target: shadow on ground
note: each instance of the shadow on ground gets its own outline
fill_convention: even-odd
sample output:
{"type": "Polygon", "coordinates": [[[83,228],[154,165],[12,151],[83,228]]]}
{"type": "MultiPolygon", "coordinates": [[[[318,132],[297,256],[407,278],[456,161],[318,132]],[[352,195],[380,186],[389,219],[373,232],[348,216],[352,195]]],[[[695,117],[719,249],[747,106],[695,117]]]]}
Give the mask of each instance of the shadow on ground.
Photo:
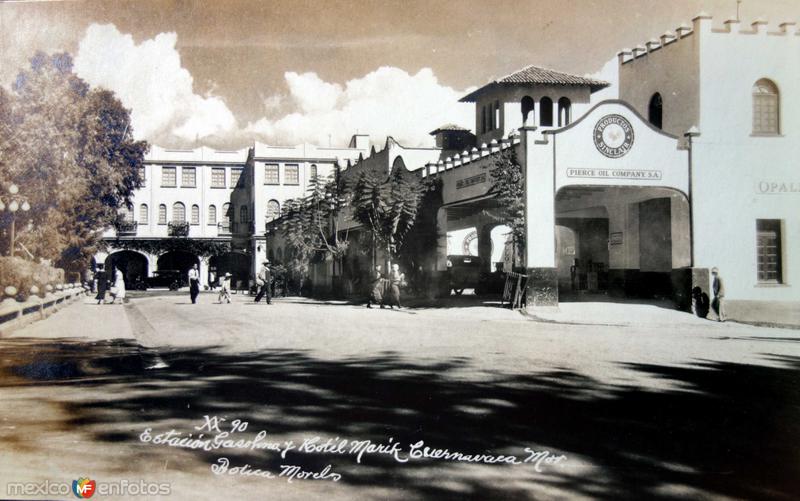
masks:
{"type": "MultiPolygon", "coordinates": [[[[521,453],[524,446],[553,450],[571,457],[579,456],[597,466],[590,474],[575,475],[571,469],[550,469],[530,481],[570,496],[579,494],[600,499],[667,499],[685,497],[687,492],[755,499],[794,499],[800,484],[800,358],[768,356],[770,366],[701,361],[684,367],[628,364],[629,369],[672,382],[669,390],[608,385],[564,369],[522,375],[490,374],[477,381],[462,371],[471,361],[463,358],[428,364],[389,353],[359,359],[323,360],[298,351],[268,351],[233,355],[214,348],[162,351],[168,370],[143,370],[153,355],[134,344],[118,341],[87,343],[65,340],[58,342],[14,339],[1,341],[3,378],[0,395],[21,386],[43,388],[39,394],[52,395],[66,387],[78,389],[86,398],[62,403],[70,419],[65,428],[90,432],[96,440],[107,443],[138,442],[138,434],[116,424],[124,422],[141,431],[148,426],[189,430],[205,413],[249,419],[251,430],[267,430],[269,434],[311,433],[384,442],[390,437],[405,444],[421,440],[432,446],[469,453],[521,453]]],[[[399,487],[406,499],[516,499],[533,497],[525,483],[496,481],[500,469],[528,467],[487,465],[478,470],[439,470],[450,476],[446,482],[424,471],[432,463],[420,462],[398,463],[370,456],[360,468],[353,468],[354,459],[305,454],[297,464],[320,469],[329,462],[348,471],[341,481],[355,487],[399,487]]],[[[273,454],[244,454],[225,454],[233,462],[278,468],[282,461],[273,454]]],[[[220,452],[192,452],[207,465],[215,461],[220,452]]]]}

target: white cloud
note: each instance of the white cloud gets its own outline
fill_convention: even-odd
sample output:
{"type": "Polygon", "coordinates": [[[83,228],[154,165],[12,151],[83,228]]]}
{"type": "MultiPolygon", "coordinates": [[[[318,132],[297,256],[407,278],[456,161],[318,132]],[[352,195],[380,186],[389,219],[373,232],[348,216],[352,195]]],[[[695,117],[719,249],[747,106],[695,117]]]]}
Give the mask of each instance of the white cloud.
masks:
{"type": "Polygon", "coordinates": [[[470,129],[474,122],[473,106],[457,101],[470,90],[457,90],[440,84],[432,71],[426,68],[413,75],[394,67],[381,67],[362,77],[348,81],[344,86],[323,81],[316,73],[285,73],[289,94],[297,109],[282,116],[264,117],[246,127],[247,131],[268,142],[297,143],[305,141],[318,144],[343,144],[356,132],[370,134],[375,142],[381,142],[388,134],[407,146],[432,145],[432,139],[427,133],[443,123],[455,123],[470,129]]]}
{"type": "Polygon", "coordinates": [[[137,45],[129,34],[123,34],[112,24],[91,24],[80,43],[75,62],[75,70],[78,75],[94,86],[101,86],[115,92],[125,106],[132,109],[132,123],[136,136],[155,142],[173,143],[177,140],[188,142],[212,136],[223,136],[236,130],[236,119],[222,99],[212,95],[203,96],[193,93],[193,76],[181,65],[180,56],[176,49],[177,34],[173,33],[162,33],[137,45]]]}
{"type": "Polygon", "coordinates": [[[192,74],[182,66],[175,33],[161,33],[137,44],[129,34],[122,33],[112,24],[92,24],[85,33],[75,58],[75,72],[93,86],[101,86],[113,91],[132,112],[132,123],[136,136],[161,145],[190,144],[197,139],[208,143],[240,146],[256,139],[273,144],[313,143],[325,146],[347,144],[351,135],[357,132],[370,135],[374,143],[381,143],[388,134],[407,146],[431,146],[434,140],[427,133],[443,123],[454,123],[471,129],[474,123],[473,105],[460,103],[458,99],[473,89],[459,90],[440,84],[432,69],[425,68],[412,75],[396,67],[383,67],[343,84],[324,81],[315,73],[285,72],[286,89],[275,89],[263,102],[264,116],[240,128],[234,115],[221,96],[212,94],[200,95],[194,92],[192,74]]]}
{"type": "Polygon", "coordinates": [[[611,83],[610,86],[592,94],[591,101],[594,104],[609,99],[618,99],[619,95],[619,69],[617,56],[614,56],[605,63],[597,72],[585,76],[597,79],[611,83]]]}

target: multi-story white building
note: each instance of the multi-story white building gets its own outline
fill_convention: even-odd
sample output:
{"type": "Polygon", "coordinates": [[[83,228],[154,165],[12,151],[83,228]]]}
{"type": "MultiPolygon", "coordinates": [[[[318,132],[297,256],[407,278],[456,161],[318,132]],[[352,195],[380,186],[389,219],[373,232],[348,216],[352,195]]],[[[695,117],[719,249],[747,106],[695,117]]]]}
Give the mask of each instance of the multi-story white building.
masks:
{"type": "Polygon", "coordinates": [[[619,52],[620,98],[630,103],[652,123],[666,132],[683,137],[693,126],[691,144],[694,266],[704,268],[718,267],[725,280],[728,300],[800,301],[800,156],[800,32],[794,22],[772,24],[759,19],[746,26],[736,19],[716,24],[711,17],[701,13],[693,21],[631,50],[619,52]]]}
{"type": "Polygon", "coordinates": [[[215,150],[205,147],[188,150],[167,149],[153,146],[145,159],[141,175],[145,184],[133,194],[131,210],[123,210],[124,222],[103,234],[108,249],[95,255],[95,263],[105,263],[107,271],[114,266],[123,270],[128,284],[151,277],[158,271],[175,270],[183,274],[194,264],[199,264],[201,284],[207,285],[210,278],[228,271],[234,275],[234,284],[243,287],[248,285],[256,262],[266,256],[263,241],[266,221],[276,218],[286,200],[304,196],[308,189],[310,179],[315,175],[328,176],[335,166],[368,154],[368,136],[356,135],[348,148],[322,148],[306,144],[290,147],[272,146],[256,142],[253,147],[232,151],[215,150]]]}
{"type": "Polygon", "coordinates": [[[241,182],[231,194],[233,247],[249,256],[251,270],[256,270],[264,258],[283,261],[283,249],[279,248],[270,255],[266,243],[267,224],[280,216],[285,200],[303,197],[308,193],[310,181],[316,176],[326,179],[338,168],[344,168],[347,164],[370,154],[368,135],[354,135],[347,148],[321,147],[305,144],[294,147],[271,146],[256,142],[251,155],[246,164],[241,182]]]}

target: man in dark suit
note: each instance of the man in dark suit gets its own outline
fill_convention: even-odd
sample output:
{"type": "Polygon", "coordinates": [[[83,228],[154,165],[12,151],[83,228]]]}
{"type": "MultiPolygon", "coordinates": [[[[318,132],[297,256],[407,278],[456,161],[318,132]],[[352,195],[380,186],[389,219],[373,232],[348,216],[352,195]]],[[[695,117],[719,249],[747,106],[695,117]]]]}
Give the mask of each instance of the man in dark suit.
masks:
{"type": "Polygon", "coordinates": [[[271,271],[269,268],[269,260],[265,259],[262,263],[262,266],[256,277],[256,283],[259,289],[254,302],[258,303],[262,297],[266,297],[266,303],[271,305],[271,271]]]}

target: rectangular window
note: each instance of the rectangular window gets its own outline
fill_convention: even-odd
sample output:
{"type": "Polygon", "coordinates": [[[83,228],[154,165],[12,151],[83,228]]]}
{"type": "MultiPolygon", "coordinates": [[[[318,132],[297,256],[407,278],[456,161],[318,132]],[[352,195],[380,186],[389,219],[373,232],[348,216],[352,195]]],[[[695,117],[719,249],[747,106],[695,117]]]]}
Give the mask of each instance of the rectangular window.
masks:
{"type": "Polygon", "coordinates": [[[279,166],[276,164],[265,164],[265,177],[264,184],[271,185],[275,185],[279,184],[279,166]]]}
{"type": "Polygon", "coordinates": [[[192,188],[196,187],[196,169],[193,167],[182,167],[182,179],[181,186],[183,187],[192,188]]]}
{"type": "Polygon", "coordinates": [[[759,283],[782,283],[782,253],[781,220],[766,220],[758,219],[757,224],[757,275],[759,283]]]}
{"type": "Polygon", "coordinates": [[[162,167],[162,178],[161,187],[176,187],[176,167],[162,167]]]}
{"type": "Polygon", "coordinates": [[[242,169],[236,169],[232,168],[231,171],[231,183],[230,183],[232,188],[237,186],[235,185],[237,185],[242,172],[242,169]]]}
{"type": "Polygon", "coordinates": [[[225,168],[212,168],[212,173],[211,188],[226,188],[225,179],[225,168]]]}
{"type": "Polygon", "coordinates": [[[138,167],[138,171],[139,177],[141,181],[141,186],[142,188],[146,186],[146,170],[144,166],[138,167]]]}
{"type": "Polygon", "coordinates": [[[296,164],[287,164],[285,167],[285,175],[284,184],[289,185],[299,185],[299,166],[296,164]]]}

